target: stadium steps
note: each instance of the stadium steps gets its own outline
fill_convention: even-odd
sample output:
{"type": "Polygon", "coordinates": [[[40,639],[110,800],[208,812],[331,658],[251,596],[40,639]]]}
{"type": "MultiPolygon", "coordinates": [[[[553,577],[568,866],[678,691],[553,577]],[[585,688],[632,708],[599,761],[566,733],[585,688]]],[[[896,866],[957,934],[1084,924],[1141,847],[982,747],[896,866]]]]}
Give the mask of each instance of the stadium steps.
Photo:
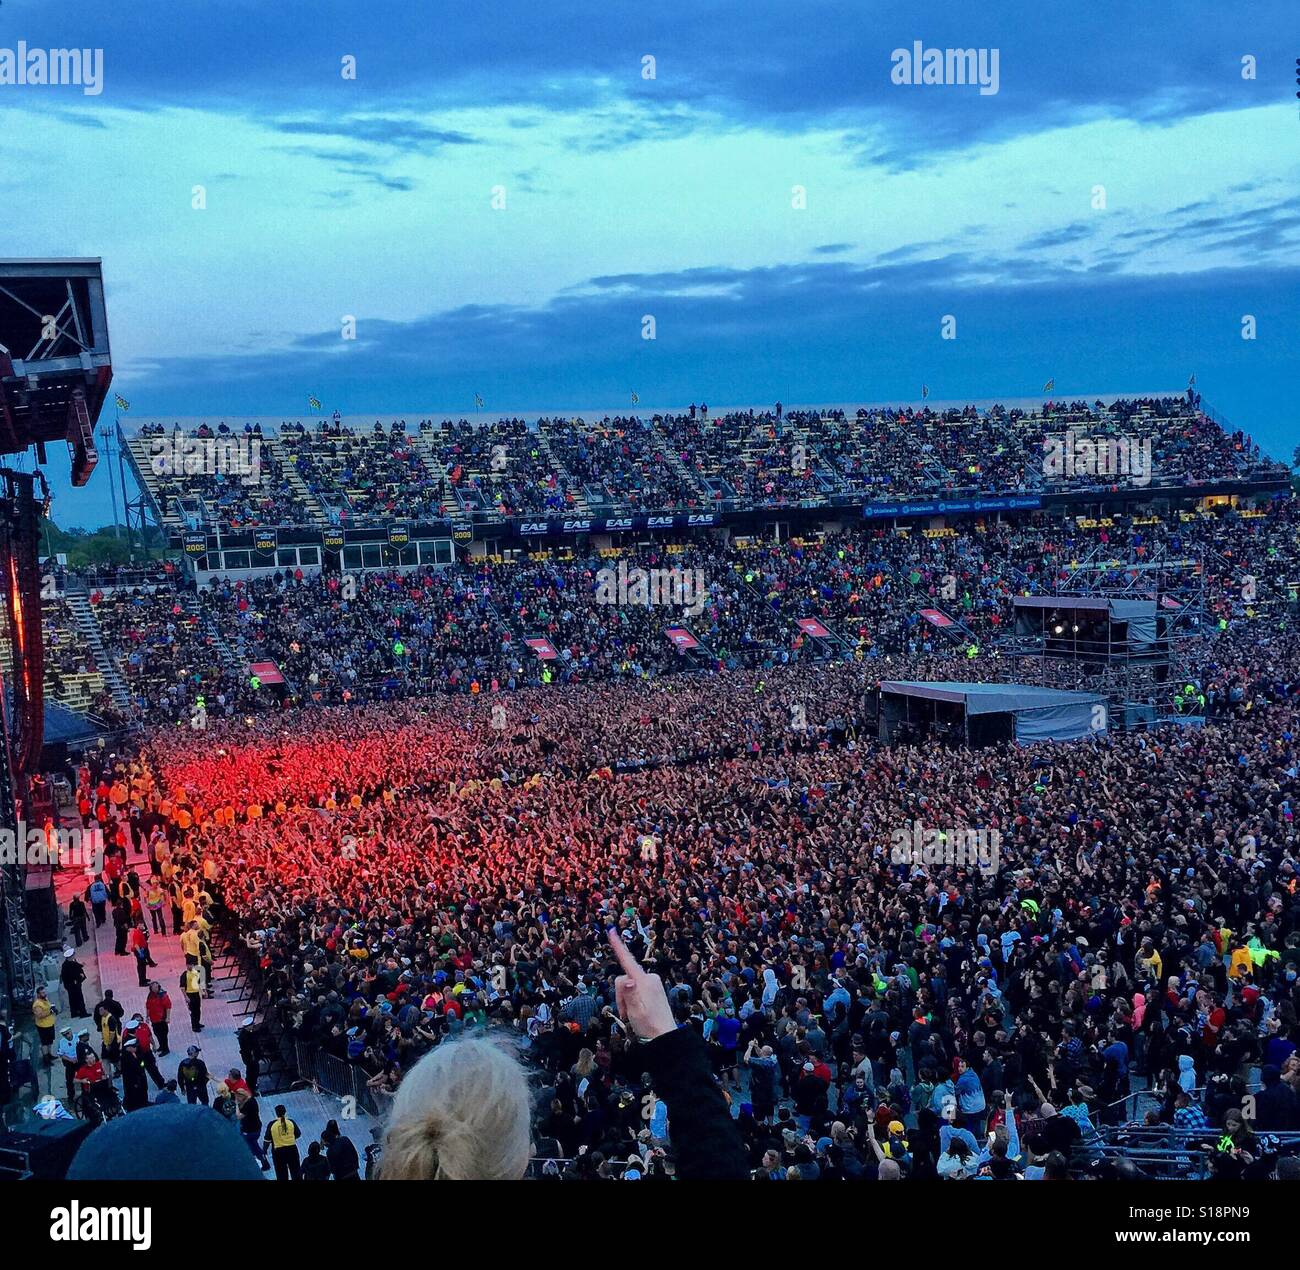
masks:
{"type": "Polygon", "coordinates": [[[909,567],[902,565],[892,566],[892,575],[908,587],[916,597],[918,608],[938,608],[951,620],[951,626],[940,629],[940,633],[948,633],[955,642],[960,642],[963,638],[978,646],[981,641],[960,617],[956,616],[946,607],[941,607],[915,583],[911,580],[909,567]]]}
{"type": "Polygon", "coordinates": [[[661,447],[663,453],[674,470],[688,487],[696,492],[703,506],[711,508],[714,504],[714,499],[699,478],[698,474],[685,464],[675,450],[670,440],[657,424],[652,421],[650,425],[661,447]]]}
{"type": "Polygon", "coordinates": [[[289,452],[281,446],[278,436],[274,438],[264,436],[262,440],[271,452],[274,459],[278,462],[293,493],[308,509],[312,525],[325,527],[328,523],[328,518],[320,502],[298,472],[296,461],[290,461],[289,452]]]}
{"type": "MultiPolygon", "coordinates": [[[[1008,449],[1015,453],[1026,449],[1026,439],[1018,435],[1005,419],[999,417],[987,416],[995,425],[998,433],[1003,438],[1008,449]]],[[[1028,462],[1024,465],[1028,492],[1040,492],[1046,489],[1047,483],[1041,462],[1036,469],[1032,463],[1028,462]]]]}
{"type": "Polygon", "coordinates": [[[583,485],[564,465],[550,443],[549,437],[544,429],[539,428],[536,434],[539,442],[539,447],[547,462],[556,474],[566,494],[573,498],[572,511],[576,516],[587,516],[591,514],[591,507],[587,499],[583,485]]]}
{"type": "Polygon", "coordinates": [[[129,711],[132,698],[116,664],[106,648],[88,596],[85,592],[69,587],[64,594],[64,600],[92,654],[104,686],[108,690],[119,709],[129,711]]]}
{"type": "Polygon", "coordinates": [[[175,499],[166,499],[162,492],[161,484],[151,465],[149,443],[156,438],[137,434],[122,436],[126,443],[126,456],[139,486],[154,505],[154,510],[163,529],[181,531],[184,527],[175,499]],[[163,513],[164,504],[168,510],[163,513]]]}
{"type": "Polygon", "coordinates": [[[198,626],[207,640],[216,650],[228,668],[242,676],[246,674],[248,665],[254,658],[246,654],[242,646],[239,652],[233,649],[212,618],[203,612],[194,596],[187,594],[178,595],[178,601],[187,612],[198,619],[198,626]]]}
{"type": "Polygon", "coordinates": [[[441,509],[443,514],[458,524],[466,526],[470,525],[470,518],[458,493],[452,485],[447,466],[439,457],[434,448],[433,438],[443,434],[430,430],[418,430],[411,435],[412,447],[430,472],[441,480],[441,509]]]}

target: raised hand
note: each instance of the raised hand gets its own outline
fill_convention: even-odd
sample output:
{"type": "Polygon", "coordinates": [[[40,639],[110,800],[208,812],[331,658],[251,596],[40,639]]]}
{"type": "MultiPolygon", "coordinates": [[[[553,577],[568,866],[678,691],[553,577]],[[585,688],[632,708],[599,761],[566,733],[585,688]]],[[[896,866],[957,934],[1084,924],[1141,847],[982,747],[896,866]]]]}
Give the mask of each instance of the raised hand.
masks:
{"type": "Polygon", "coordinates": [[[645,971],[626,947],[617,931],[612,927],[606,932],[612,950],[623,972],[615,981],[616,1000],[619,1013],[641,1040],[648,1041],[675,1030],[676,1024],[660,976],[645,971]]]}

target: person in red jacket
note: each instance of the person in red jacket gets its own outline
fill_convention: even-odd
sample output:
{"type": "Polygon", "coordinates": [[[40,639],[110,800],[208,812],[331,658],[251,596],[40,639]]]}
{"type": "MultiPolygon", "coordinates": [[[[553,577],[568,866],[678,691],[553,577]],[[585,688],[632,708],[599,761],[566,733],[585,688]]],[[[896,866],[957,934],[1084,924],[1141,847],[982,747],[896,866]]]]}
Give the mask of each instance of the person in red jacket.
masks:
{"type": "Polygon", "coordinates": [[[148,1020],[159,1043],[158,1053],[159,1057],[169,1055],[168,1038],[170,1015],[172,1003],[169,995],[159,982],[155,981],[150,984],[149,994],[146,999],[146,1011],[148,1020]]]}
{"type": "Polygon", "coordinates": [[[127,940],[129,950],[136,960],[139,986],[144,989],[149,983],[146,972],[147,968],[157,966],[150,953],[148,932],[142,920],[135,923],[129,932],[127,940]]]}
{"type": "Polygon", "coordinates": [[[136,1013],[131,1017],[123,1031],[123,1044],[129,1039],[134,1039],[139,1059],[157,1088],[162,1089],[165,1083],[157,1064],[154,1049],[153,1033],[140,1014],[136,1013]]]}

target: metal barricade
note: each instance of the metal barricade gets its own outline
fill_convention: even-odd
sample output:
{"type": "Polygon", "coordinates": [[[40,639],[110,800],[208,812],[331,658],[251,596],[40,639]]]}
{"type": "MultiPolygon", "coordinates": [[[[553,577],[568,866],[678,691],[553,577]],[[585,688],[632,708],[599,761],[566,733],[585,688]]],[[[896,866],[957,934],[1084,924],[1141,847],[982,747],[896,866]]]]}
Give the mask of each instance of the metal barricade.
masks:
{"type": "Polygon", "coordinates": [[[298,1078],[309,1083],[318,1091],[331,1094],[341,1099],[351,1099],[354,1108],[376,1118],[381,1115],[379,1101],[368,1085],[368,1078],[364,1068],[326,1052],[312,1042],[297,1038],[293,1041],[298,1078]]]}

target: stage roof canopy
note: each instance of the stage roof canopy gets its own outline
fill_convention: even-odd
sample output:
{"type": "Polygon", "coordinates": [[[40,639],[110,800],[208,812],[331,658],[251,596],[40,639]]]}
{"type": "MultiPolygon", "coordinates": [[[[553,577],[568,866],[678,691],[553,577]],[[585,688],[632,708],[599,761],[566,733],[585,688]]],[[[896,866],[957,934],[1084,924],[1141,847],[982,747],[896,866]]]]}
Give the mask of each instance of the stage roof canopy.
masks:
{"type": "Polygon", "coordinates": [[[964,702],[968,714],[1014,712],[1104,701],[1105,697],[1100,694],[1059,690],[1016,684],[987,684],[946,681],[932,682],[910,681],[881,681],[880,689],[885,692],[948,702],[964,702]]]}

